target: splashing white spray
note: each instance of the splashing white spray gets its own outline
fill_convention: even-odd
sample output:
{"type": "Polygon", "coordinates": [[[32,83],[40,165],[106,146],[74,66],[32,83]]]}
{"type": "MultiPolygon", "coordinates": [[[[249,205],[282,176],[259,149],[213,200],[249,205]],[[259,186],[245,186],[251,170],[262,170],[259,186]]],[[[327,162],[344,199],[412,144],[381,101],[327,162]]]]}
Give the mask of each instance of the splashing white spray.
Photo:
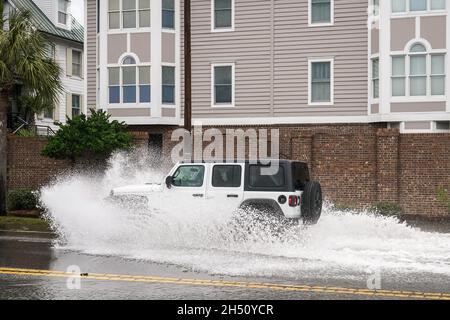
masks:
{"type": "MultiPolygon", "coordinates": [[[[47,215],[61,238],[57,246],[93,254],[117,255],[126,257],[180,265],[196,270],[228,275],[297,277],[302,274],[313,274],[325,276],[334,270],[352,270],[363,273],[368,267],[404,272],[429,272],[450,275],[450,235],[426,232],[408,226],[391,217],[382,217],[367,213],[357,213],[333,211],[330,206],[325,206],[322,218],[317,225],[307,228],[295,225],[275,234],[272,228],[248,223],[243,226],[232,222],[233,213],[217,203],[195,202],[191,199],[172,199],[160,194],[151,199],[154,204],[150,214],[117,208],[103,200],[113,187],[125,185],[162,181],[163,173],[148,165],[150,159],[142,154],[128,155],[119,154],[110,159],[110,167],[102,177],[88,176],[80,174],[62,178],[41,190],[42,203],[47,209],[47,215]]],[[[255,213],[245,212],[247,222],[251,222],[255,213]]]]}

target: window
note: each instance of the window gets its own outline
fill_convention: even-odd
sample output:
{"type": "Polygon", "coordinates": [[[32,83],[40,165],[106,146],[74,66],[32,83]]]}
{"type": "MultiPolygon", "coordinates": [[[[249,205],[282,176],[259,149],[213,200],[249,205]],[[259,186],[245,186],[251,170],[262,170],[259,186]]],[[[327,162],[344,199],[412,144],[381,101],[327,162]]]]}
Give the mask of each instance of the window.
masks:
{"type": "Polygon", "coordinates": [[[46,119],[53,119],[54,117],[54,108],[46,108],[43,113],[43,117],[46,119]]]}
{"type": "Polygon", "coordinates": [[[174,0],[162,0],[162,27],[165,28],[170,29],[174,29],[175,25],[174,21],[175,11],[174,0]]]}
{"type": "Polygon", "coordinates": [[[310,0],[310,15],[309,13],[310,24],[328,24],[332,23],[333,19],[333,0],[310,0]]]}
{"type": "Polygon", "coordinates": [[[162,103],[165,104],[174,104],[175,102],[175,67],[166,66],[162,66],[162,103]]]}
{"type": "Polygon", "coordinates": [[[48,58],[53,59],[55,58],[55,54],[56,50],[55,45],[51,43],[46,43],[44,47],[45,52],[45,56],[48,58]]]}
{"type": "Polygon", "coordinates": [[[376,58],[372,59],[372,96],[374,99],[379,98],[379,58],[376,58]]]}
{"type": "Polygon", "coordinates": [[[392,0],[391,7],[392,5],[392,12],[395,13],[402,12],[406,12],[406,1],[408,0],[392,0]]]}
{"type": "Polygon", "coordinates": [[[189,165],[187,166],[180,166],[176,171],[173,176],[173,180],[172,185],[179,187],[200,187],[203,185],[205,168],[201,165],[189,165]]]}
{"type": "Polygon", "coordinates": [[[123,28],[136,28],[136,0],[122,0],[122,19],[123,28]]]}
{"type": "Polygon", "coordinates": [[[411,47],[410,54],[410,74],[409,72],[410,78],[409,77],[410,85],[410,96],[422,96],[426,95],[427,65],[426,48],[419,44],[417,44],[411,47]]]}
{"type": "Polygon", "coordinates": [[[333,86],[332,82],[333,74],[333,61],[330,59],[326,60],[310,60],[309,69],[309,76],[310,80],[309,91],[309,104],[329,104],[333,102],[333,86]]]}
{"type": "Polygon", "coordinates": [[[374,16],[378,16],[379,14],[379,0],[372,0],[372,15],[374,16]]]}
{"type": "Polygon", "coordinates": [[[109,103],[113,104],[114,103],[120,103],[120,68],[118,67],[114,67],[112,68],[108,68],[109,70],[109,103]]]}
{"type": "Polygon", "coordinates": [[[233,29],[233,0],[213,0],[213,29],[221,29],[228,30],[233,29]]]}
{"type": "Polygon", "coordinates": [[[408,55],[402,56],[392,56],[392,96],[440,96],[445,95],[445,54],[441,53],[428,53],[426,47],[419,43],[411,45],[408,55]],[[408,83],[404,83],[407,77],[408,76],[408,83]],[[406,69],[410,72],[407,75],[406,69]]]}
{"type": "Polygon", "coordinates": [[[403,56],[395,56],[393,57],[392,58],[392,96],[404,96],[405,94],[405,57],[403,56]]]}
{"type": "Polygon", "coordinates": [[[67,23],[67,13],[68,1],[66,0],[59,0],[58,3],[58,23],[66,25],[67,23]]]}
{"type": "Polygon", "coordinates": [[[441,54],[437,55],[431,55],[431,95],[445,95],[445,55],[441,54]]]}
{"type": "Polygon", "coordinates": [[[123,66],[122,69],[122,85],[123,103],[136,103],[136,66],[123,66]]]}
{"type": "Polygon", "coordinates": [[[143,67],[139,67],[139,102],[144,103],[149,103],[151,100],[151,96],[150,75],[150,68],[149,66],[145,66],[143,67]]]}
{"type": "Polygon", "coordinates": [[[212,182],[212,187],[232,188],[236,188],[241,186],[241,166],[237,165],[217,165],[213,167],[212,182]]]}
{"type": "Polygon", "coordinates": [[[234,72],[234,65],[213,65],[213,105],[234,105],[234,90],[233,86],[234,72]]]}
{"type": "Polygon", "coordinates": [[[109,22],[109,29],[120,29],[120,0],[109,0],[108,12],[109,22]]]}
{"type": "Polygon", "coordinates": [[[82,73],[82,54],[80,51],[72,50],[72,75],[75,76],[81,77],[82,73]]]}
{"type": "Polygon", "coordinates": [[[431,0],[431,10],[444,10],[445,8],[445,0],[431,0]]]}
{"type": "Polygon", "coordinates": [[[445,0],[391,0],[392,13],[399,13],[412,12],[432,10],[445,10],[445,0]]]}
{"type": "Polygon", "coordinates": [[[81,97],[80,95],[72,94],[72,109],[71,107],[72,113],[72,118],[81,114],[81,97]]]}
{"type": "Polygon", "coordinates": [[[142,28],[146,27],[150,27],[151,23],[149,22],[151,21],[150,14],[150,0],[139,0],[139,27],[142,28]]]}
{"type": "Polygon", "coordinates": [[[125,29],[140,28],[149,28],[151,19],[150,16],[150,0],[109,0],[108,14],[109,20],[109,29],[120,29],[121,27],[125,29]]]}
{"type": "Polygon", "coordinates": [[[142,65],[138,66],[135,59],[130,56],[126,56],[122,61],[122,65],[119,67],[108,67],[109,75],[109,104],[126,103],[151,103],[151,97],[150,72],[150,66],[142,65]]]}
{"type": "Polygon", "coordinates": [[[409,0],[410,4],[410,11],[423,11],[427,10],[427,0],[409,0]]]}
{"type": "Polygon", "coordinates": [[[278,172],[272,175],[263,174],[262,170],[263,166],[259,165],[249,165],[249,183],[250,187],[259,188],[266,188],[281,187],[285,185],[285,180],[284,167],[279,166],[278,172]]]}

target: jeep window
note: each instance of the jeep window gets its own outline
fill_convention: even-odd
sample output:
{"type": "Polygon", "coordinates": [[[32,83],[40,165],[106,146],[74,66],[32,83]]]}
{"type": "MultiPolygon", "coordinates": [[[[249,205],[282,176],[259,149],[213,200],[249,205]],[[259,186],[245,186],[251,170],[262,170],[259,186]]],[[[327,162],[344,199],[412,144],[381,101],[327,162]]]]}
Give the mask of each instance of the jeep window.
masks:
{"type": "Polygon", "coordinates": [[[284,167],[279,166],[278,170],[275,174],[271,175],[263,174],[266,172],[260,170],[269,167],[258,165],[250,165],[249,170],[249,186],[257,188],[263,188],[280,187],[285,184],[285,178],[284,167]]]}
{"type": "Polygon", "coordinates": [[[212,182],[212,186],[215,187],[236,188],[241,186],[241,166],[235,165],[215,165],[213,168],[212,182]]]}
{"type": "Polygon", "coordinates": [[[173,176],[173,185],[179,187],[200,187],[203,185],[205,168],[201,165],[190,165],[186,166],[180,166],[176,171],[173,176]]]}

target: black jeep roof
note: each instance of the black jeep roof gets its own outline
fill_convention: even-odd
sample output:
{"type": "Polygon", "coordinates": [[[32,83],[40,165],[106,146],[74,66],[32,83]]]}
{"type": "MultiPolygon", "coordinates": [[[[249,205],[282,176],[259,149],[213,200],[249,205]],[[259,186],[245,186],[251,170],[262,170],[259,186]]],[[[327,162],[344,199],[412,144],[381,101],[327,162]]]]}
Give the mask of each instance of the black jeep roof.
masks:
{"type": "Polygon", "coordinates": [[[181,161],[181,163],[247,163],[245,164],[250,163],[252,164],[257,163],[261,163],[262,160],[264,165],[265,164],[272,162],[272,161],[285,164],[296,163],[306,163],[304,162],[295,160],[281,159],[272,159],[258,160],[254,160],[228,159],[224,159],[222,160],[189,160],[181,161]]]}

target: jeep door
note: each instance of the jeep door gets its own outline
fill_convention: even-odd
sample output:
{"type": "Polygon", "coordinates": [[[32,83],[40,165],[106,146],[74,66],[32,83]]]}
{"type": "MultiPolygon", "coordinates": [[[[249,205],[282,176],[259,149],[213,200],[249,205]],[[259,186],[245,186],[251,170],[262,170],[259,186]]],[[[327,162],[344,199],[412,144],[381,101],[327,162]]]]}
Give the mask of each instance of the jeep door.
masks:
{"type": "Polygon", "coordinates": [[[172,185],[168,192],[172,195],[176,196],[176,201],[180,201],[180,198],[185,198],[185,200],[189,201],[192,199],[202,200],[205,199],[206,183],[207,169],[204,164],[182,164],[177,167],[172,175],[172,185]]]}
{"type": "Polygon", "coordinates": [[[244,169],[242,164],[233,164],[213,164],[211,168],[211,172],[207,187],[207,199],[212,201],[215,205],[223,207],[231,213],[240,205],[243,199],[243,191],[244,169]]]}

